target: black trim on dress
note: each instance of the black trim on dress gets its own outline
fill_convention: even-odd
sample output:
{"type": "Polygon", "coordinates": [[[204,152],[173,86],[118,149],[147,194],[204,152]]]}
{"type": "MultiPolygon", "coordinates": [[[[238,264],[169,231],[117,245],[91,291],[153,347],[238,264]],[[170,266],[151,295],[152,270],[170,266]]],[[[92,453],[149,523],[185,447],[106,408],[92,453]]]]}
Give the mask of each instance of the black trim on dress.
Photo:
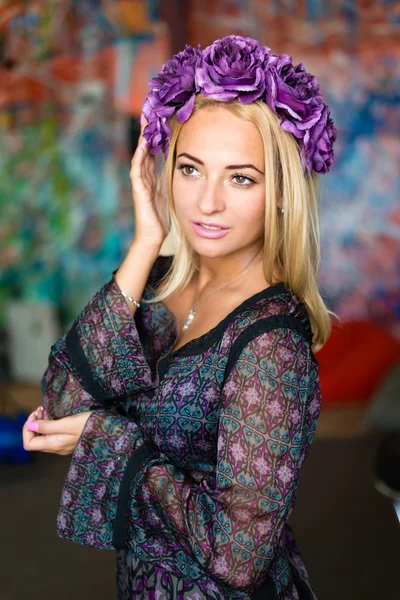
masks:
{"type": "Polygon", "coordinates": [[[278,596],[274,582],[270,578],[267,573],[267,576],[259,588],[254,591],[254,592],[248,596],[252,600],[279,600],[278,596]]]}
{"type": "MultiPolygon", "coordinates": [[[[228,324],[232,322],[237,315],[250,308],[260,300],[270,297],[281,295],[289,295],[292,293],[287,288],[285,282],[280,282],[272,286],[266,288],[246,299],[225,317],[214,327],[204,334],[189,341],[174,352],[164,355],[158,362],[157,369],[158,367],[159,382],[166,371],[171,360],[178,356],[189,356],[201,354],[216,342],[221,339],[228,324]]],[[[173,315],[165,304],[165,309],[173,315]]]]}
{"type": "Polygon", "coordinates": [[[312,340],[312,336],[302,321],[288,314],[283,314],[279,315],[272,315],[268,317],[260,319],[250,325],[240,334],[231,347],[228,357],[223,382],[224,385],[233,367],[246,344],[260,335],[278,328],[286,328],[297,331],[300,334],[311,344],[312,340]]]}
{"type": "Polygon", "coordinates": [[[95,380],[86,357],[80,343],[77,331],[76,321],[66,335],[66,347],[70,360],[72,366],[81,379],[84,389],[96,400],[103,404],[106,408],[110,408],[115,402],[115,398],[106,392],[95,380]]]}
{"type": "Polygon", "coordinates": [[[157,450],[149,443],[146,440],[134,453],[128,462],[120,485],[120,489],[118,497],[116,516],[113,525],[113,533],[112,544],[116,550],[125,549],[127,548],[126,534],[130,507],[130,487],[133,479],[138,471],[142,468],[144,461],[152,455],[157,456],[157,450]]]}

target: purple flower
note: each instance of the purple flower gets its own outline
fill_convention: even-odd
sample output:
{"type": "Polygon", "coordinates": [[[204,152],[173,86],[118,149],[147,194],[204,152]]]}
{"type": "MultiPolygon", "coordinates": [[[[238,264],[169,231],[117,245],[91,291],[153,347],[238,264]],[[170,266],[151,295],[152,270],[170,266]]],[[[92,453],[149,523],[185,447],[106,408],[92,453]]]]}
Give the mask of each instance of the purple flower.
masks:
{"type": "Polygon", "coordinates": [[[231,35],[221,39],[217,40],[203,51],[203,59],[196,69],[196,80],[204,96],[222,101],[226,101],[236,98],[244,104],[250,103],[262,96],[265,89],[265,76],[266,66],[270,53],[270,49],[260,45],[258,41],[251,38],[245,38],[241,36],[231,35]]]}
{"type": "Polygon", "coordinates": [[[158,117],[156,113],[147,116],[152,109],[147,106],[146,102],[150,99],[148,97],[143,106],[143,112],[148,122],[143,131],[143,135],[147,142],[147,146],[150,146],[150,154],[156,154],[163,150],[165,155],[168,153],[170,136],[172,132],[166,123],[167,119],[164,117],[158,117]]]}
{"type": "Polygon", "coordinates": [[[200,46],[196,48],[186,45],[185,49],[177,54],[163,65],[162,70],[149,83],[152,89],[149,93],[143,105],[143,112],[148,122],[143,134],[151,148],[151,153],[156,154],[161,150],[166,154],[169,146],[169,138],[171,133],[166,120],[176,113],[177,120],[184,123],[192,113],[196,94],[199,90],[195,81],[195,75],[196,67],[202,56],[200,46]]]}
{"type": "Polygon", "coordinates": [[[299,139],[303,138],[306,130],[310,128],[319,121],[323,107],[321,95],[316,77],[306,72],[302,64],[293,66],[291,57],[285,54],[278,56],[272,55],[269,60],[266,78],[267,82],[266,99],[268,105],[281,119],[281,127],[299,139]]]}
{"type": "Polygon", "coordinates": [[[306,131],[303,141],[308,168],[320,173],[324,173],[328,172],[334,160],[334,155],[333,144],[337,136],[337,130],[333,123],[328,106],[324,104],[322,112],[319,120],[310,130],[306,131]]]}

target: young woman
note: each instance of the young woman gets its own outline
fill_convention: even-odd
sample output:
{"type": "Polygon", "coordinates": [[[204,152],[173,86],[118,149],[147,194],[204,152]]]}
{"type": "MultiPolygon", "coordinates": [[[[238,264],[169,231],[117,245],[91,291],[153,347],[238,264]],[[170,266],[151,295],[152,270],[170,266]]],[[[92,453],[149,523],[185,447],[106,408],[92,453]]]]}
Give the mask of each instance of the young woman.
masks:
{"type": "Polygon", "coordinates": [[[163,66],[144,104],[140,143],[132,161],[131,175],[135,216],[135,237],[123,263],[77,318],[70,331],[53,346],[42,384],[44,406],[29,417],[23,431],[25,449],[72,455],[59,510],[57,530],[61,537],[89,546],[117,551],[117,586],[119,599],[195,599],[256,598],[290,600],[316,597],[288,523],[296,498],[301,468],[313,440],[320,409],[317,352],[327,340],[331,327],[330,316],[317,288],[320,255],[317,201],[317,177],[331,168],[336,132],[315,78],[285,55],[277,56],[253,39],[228,36],[202,51],[188,46],[163,66]],[[169,232],[177,242],[173,256],[160,256],[160,250],[169,232]],[[153,155],[162,150],[165,157],[164,171],[157,182],[153,155]]]}

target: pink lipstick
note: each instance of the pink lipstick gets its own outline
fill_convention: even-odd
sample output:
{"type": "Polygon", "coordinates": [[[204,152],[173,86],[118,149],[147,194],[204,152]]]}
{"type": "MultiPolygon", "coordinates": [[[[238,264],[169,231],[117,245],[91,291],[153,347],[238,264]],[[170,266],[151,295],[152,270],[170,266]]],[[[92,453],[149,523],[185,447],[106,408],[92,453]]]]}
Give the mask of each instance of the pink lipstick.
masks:
{"type": "MultiPolygon", "coordinates": [[[[211,239],[215,239],[223,237],[229,232],[229,228],[212,229],[204,226],[199,223],[192,222],[193,228],[196,233],[202,237],[211,239]]],[[[210,226],[211,228],[211,223],[210,226]]]]}

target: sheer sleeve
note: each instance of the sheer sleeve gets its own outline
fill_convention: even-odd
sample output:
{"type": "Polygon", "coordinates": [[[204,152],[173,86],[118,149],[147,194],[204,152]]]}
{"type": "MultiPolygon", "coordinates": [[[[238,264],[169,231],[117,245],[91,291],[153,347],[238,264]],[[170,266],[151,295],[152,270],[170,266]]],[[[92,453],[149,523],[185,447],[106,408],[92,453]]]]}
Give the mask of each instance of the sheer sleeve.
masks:
{"type": "Polygon", "coordinates": [[[41,386],[45,407],[52,418],[60,418],[77,412],[99,408],[109,408],[138,392],[155,389],[155,372],[153,364],[156,355],[172,340],[159,327],[157,319],[160,309],[155,305],[148,305],[145,300],[152,297],[153,293],[152,285],[165,267],[165,257],[160,257],[155,261],[143,294],[144,302],[133,318],[127,304],[115,280],[115,270],[111,280],[94,296],[75,320],[70,330],[51,348],[48,366],[42,378],[41,386]]]}
{"type": "MultiPolygon", "coordinates": [[[[194,479],[191,473],[174,465],[166,454],[148,448],[138,461],[135,450],[116,478],[115,471],[109,484],[116,495],[115,481],[122,481],[118,496],[119,515],[109,525],[113,530],[113,539],[108,548],[127,548],[144,559],[153,560],[158,557],[162,565],[177,576],[193,580],[206,589],[211,583],[227,597],[240,597],[244,594],[250,594],[261,585],[273,565],[283,528],[292,511],[298,489],[300,470],[313,439],[320,408],[320,399],[317,362],[312,356],[309,343],[297,332],[287,328],[280,328],[262,333],[247,341],[231,366],[222,389],[222,403],[219,424],[216,471],[194,479]]],[[[79,453],[79,470],[88,468],[89,449],[79,453]]],[[[88,477],[84,484],[85,494],[95,494],[95,482],[88,477]]],[[[100,459],[112,459],[112,454],[107,454],[100,459]]]]}
{"type": "Polygon", "coordinates": [[[58,419],[69,415],[102,407],[102,403],[94,398],[85,388],[83,383],[73,368],[67,348],[66,343],[66,333],[52,346],[50,354],[48,366],[42,378],[41,385],[44,407],[48,412],[52,419],[58,419]]]}

